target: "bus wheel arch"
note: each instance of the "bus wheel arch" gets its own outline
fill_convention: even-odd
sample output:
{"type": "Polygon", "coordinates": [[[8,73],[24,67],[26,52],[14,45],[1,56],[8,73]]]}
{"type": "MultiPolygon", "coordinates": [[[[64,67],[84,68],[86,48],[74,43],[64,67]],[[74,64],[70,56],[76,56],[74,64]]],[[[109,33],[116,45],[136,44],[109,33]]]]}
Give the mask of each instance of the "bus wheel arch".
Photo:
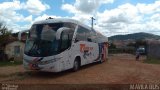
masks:
{"type": "Polygon", "coordinates": [[[79,70],[79,69],[81,65],[81,60],[80,56],[77,56],[74,61],[73,66],[73,70],[74,72],[79,70]]]}

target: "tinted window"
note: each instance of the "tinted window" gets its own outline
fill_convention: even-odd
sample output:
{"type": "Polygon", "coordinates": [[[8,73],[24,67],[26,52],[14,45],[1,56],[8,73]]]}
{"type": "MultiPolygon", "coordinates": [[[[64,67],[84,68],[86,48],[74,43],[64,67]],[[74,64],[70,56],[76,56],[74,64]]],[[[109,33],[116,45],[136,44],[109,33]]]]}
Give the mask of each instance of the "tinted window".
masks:
{"type": "Polygon", "coordinates": [[[76,40],[81,41],[87,41],[88,39],[91,35],[91,31],[83,27],[79,26],[77,31],[76,40]]]}
{"type": "Polygon", "coordinates": [[[68,37],[69,37],[67,33],[63,32],[61,38],[61,50],[63,51],[68,48],[68,39],[69,41],[68,37]]]}

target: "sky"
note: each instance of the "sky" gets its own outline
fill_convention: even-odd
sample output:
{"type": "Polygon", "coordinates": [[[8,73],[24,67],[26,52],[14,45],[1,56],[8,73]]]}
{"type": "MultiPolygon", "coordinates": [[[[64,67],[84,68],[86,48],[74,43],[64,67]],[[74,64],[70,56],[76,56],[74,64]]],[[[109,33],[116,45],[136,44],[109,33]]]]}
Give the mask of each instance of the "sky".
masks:
{"type": "Polygon", "coordinates": [[[91,17],[95,17],[94,24],[94,28],[98,31],[107,36],[110,36],[120,34],[125,34],[141,32],[151,33],[155,34],[160,35],[160,0],[0,0],[0,21],[4,22],[7,27],[14,32],[22,31],[30,28],[31,26],[35,21],[44,20],[49,17],[56,18],[69,18],[77,20],[89,26],[91,26],[91,17]]]}

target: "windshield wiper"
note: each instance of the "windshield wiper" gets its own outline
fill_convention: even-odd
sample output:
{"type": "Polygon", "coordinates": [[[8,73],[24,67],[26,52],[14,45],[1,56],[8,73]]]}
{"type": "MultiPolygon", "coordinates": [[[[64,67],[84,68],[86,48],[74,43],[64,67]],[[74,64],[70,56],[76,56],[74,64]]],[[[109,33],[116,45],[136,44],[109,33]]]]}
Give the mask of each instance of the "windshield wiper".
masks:
{"type": "Polygon", "coordinates": [[[37,41],[34,41],[32,47],[29,51],[28,53],[31,54],[35,55],[39,55],[41,53],[39,52],[38,51],[40,47],[40,45],[39,41],[35,40],[37,41]]]}

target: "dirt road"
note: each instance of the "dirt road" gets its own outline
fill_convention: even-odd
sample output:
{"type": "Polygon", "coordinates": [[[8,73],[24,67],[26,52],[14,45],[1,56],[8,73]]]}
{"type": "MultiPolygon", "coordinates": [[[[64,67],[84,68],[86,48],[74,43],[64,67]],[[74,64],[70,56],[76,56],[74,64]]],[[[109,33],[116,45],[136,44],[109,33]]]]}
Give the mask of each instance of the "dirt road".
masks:
{"type": "Polygon", "coordinates": [[[5,82],[20,84],[18,83],[27,84],[126,84],[133,83],[131,84],[138,83],[145,83],[160,84],[160,65],[153,64],[149,64],[143,63],[143,60],[146,58],[141,58],[141,61],[135,61],[135,56],[127,54],[117,54],[115,55],[110,55],[108,61],[101,64],[93,64],[82,67],[78,72],[64,71],[66,72],[57,73],[37,72],[29,72],[24,70],[22,66],[22,65],[14,67],[1,67],[0,70],[0,81],[7,83],[5,82]]]}

